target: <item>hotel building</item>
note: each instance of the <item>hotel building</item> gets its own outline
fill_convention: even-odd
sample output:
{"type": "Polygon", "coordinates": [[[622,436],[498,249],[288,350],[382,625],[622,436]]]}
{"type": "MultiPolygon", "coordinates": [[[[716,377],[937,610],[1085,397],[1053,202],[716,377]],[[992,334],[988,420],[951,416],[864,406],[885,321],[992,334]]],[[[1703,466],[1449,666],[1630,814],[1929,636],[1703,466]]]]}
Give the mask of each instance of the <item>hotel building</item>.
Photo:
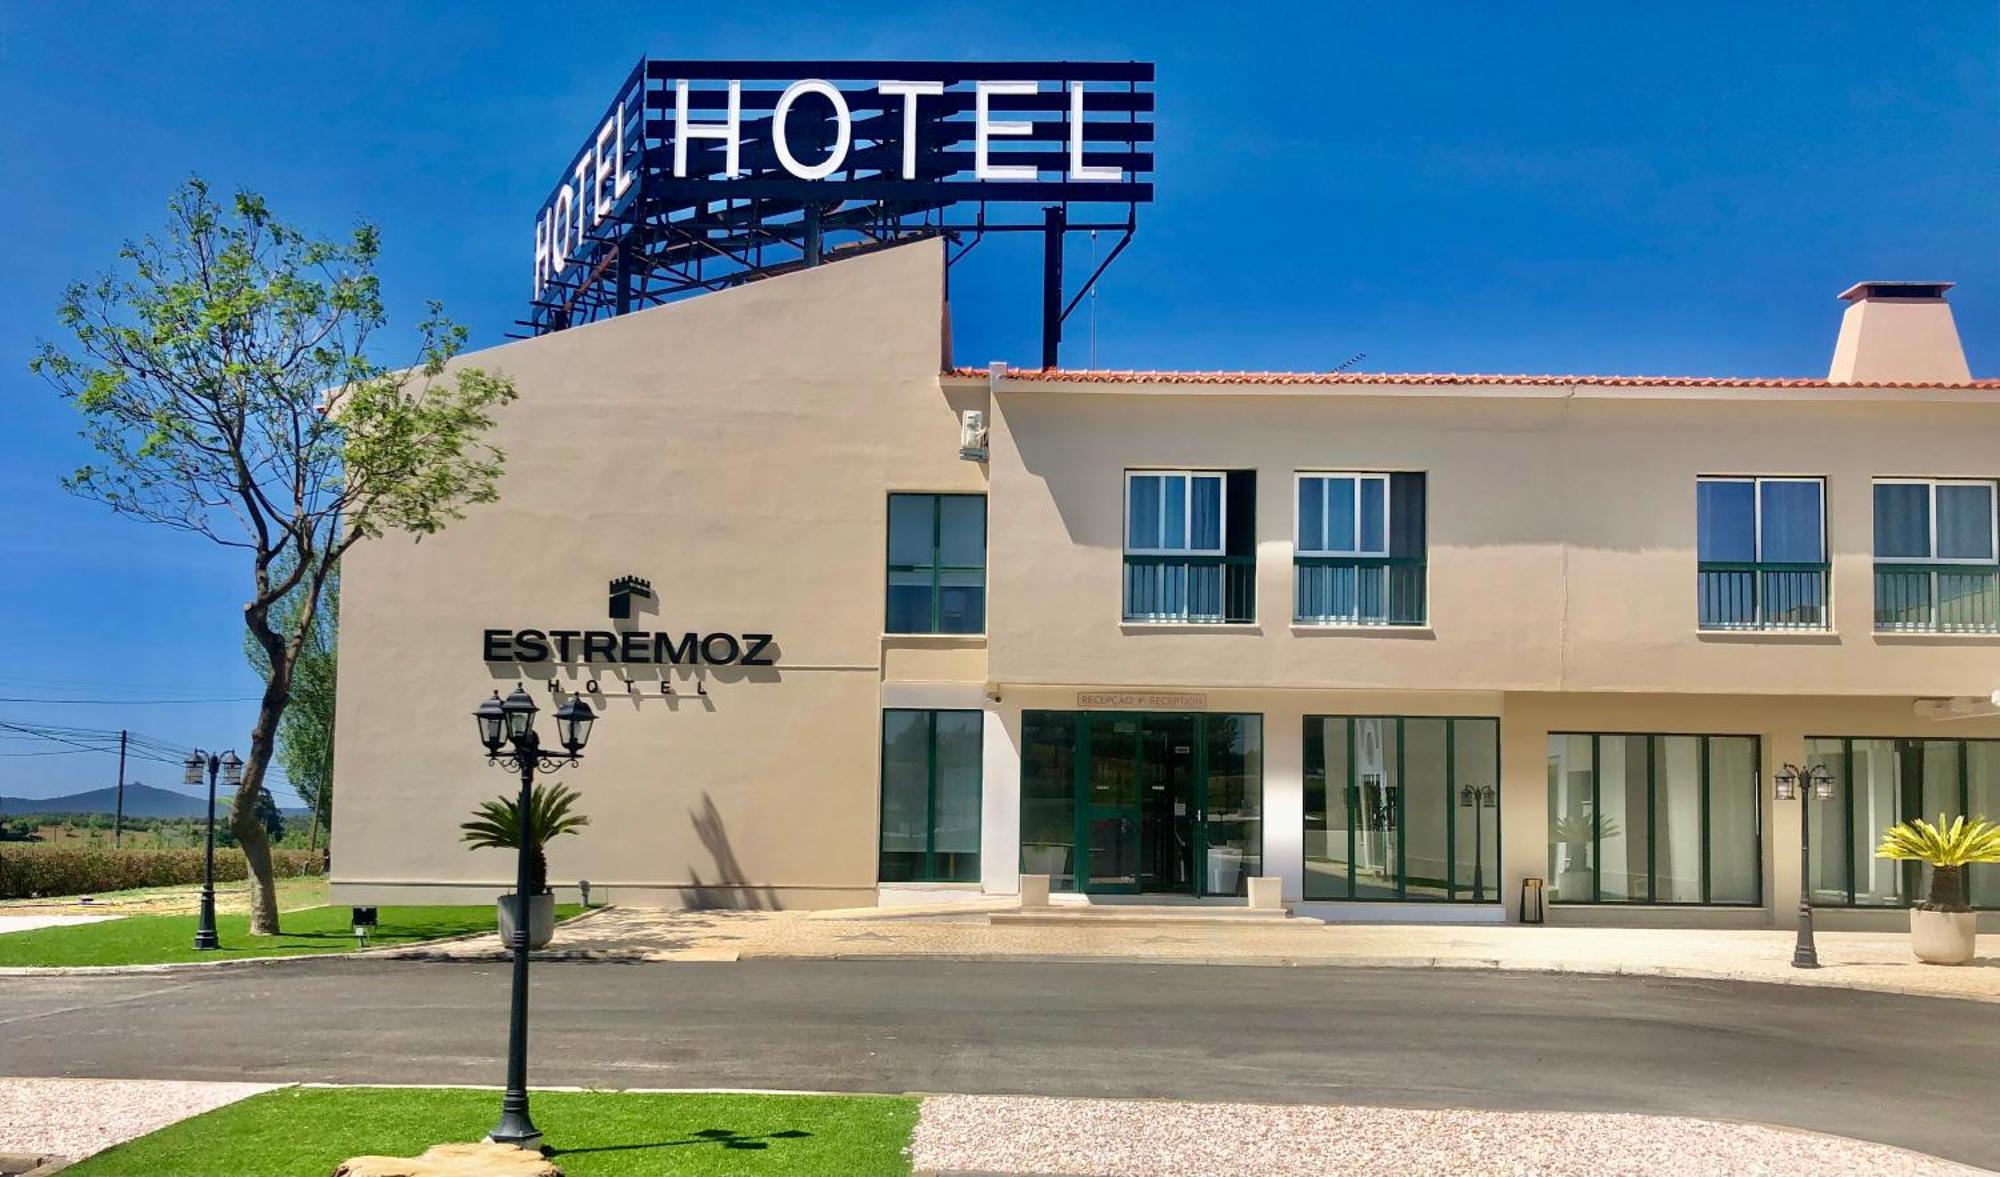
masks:
{"type": "MultiPolygon", "coordinates": [[[[466,901],[511,888],[512,858],[459,845],[458,822],[513,781],[485,764],[468,714],[490,691],[524,683],[547,707],[579,690],[601,715],[583,763],[561,774],[592,824],[549,849],[558,890],[638,905],[798,908],[1015,895],[1023,875],[1048,875],[1057,894],[1240,902],[1252,877],[1275,877],[1293,910],[1345,921],[1517,919],[1526,880],[1541,880],[1550,923],[1758,927],[1789,924],[1800,895],[1801,817],[1811,825],[1810,888],[1823,927],[1889,927],[1922,885],[1919,868],[1872,857],[1882,827],[1917,814],[2000,812],[1999,382],[1971,379],[1941,284],[1864,283],[1849,290],[1827,379],[1040,371],[953,366],[941,242],[928,239],[468,355],[519,384],[495,432],[507,460],[498,500],[421,543],[394,536],[358,546],[344,568],[333,878],[335,902],[466,901]],[[1831,800],[1776,802],[1771,782],[1786,764],[1833,771],[1831,800]]],[[[2000,909],[2000,867],[1973,867],[1973,902],[2000,909]]]]}

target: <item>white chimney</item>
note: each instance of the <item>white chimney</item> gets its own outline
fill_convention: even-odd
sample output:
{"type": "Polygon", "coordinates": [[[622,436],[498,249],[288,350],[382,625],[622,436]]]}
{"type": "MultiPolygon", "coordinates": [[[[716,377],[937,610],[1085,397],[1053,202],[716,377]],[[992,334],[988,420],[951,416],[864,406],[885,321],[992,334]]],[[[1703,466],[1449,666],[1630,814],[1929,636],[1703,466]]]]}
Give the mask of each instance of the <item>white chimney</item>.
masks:
{"type": "Polygon", "coordinates": [[[1832,382],[1871,384],[1914,383],[1961,384],[1971,379],[1958,332],[1944,294],[1953,282],[1861,282],[1841,293],[1840,298],[1850,303],[1843,316],[1829,375],[1832,382]]]}

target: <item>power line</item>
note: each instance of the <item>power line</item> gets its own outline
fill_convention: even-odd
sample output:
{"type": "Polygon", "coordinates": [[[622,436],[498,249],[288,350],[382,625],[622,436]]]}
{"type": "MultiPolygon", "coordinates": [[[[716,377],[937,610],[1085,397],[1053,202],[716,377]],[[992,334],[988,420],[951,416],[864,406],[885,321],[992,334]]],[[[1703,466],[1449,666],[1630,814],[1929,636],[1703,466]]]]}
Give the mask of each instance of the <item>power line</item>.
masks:
{"type": "Polygon", "coordinates": [[[54,698],[32,697],[0,697],[0,703],[9,703],[33,705],[102,705],[106,706],[193,705],[257,702],[259,696],[239,696],[235,697],[204,697],[147,699],[125,698],[54,698]]]}

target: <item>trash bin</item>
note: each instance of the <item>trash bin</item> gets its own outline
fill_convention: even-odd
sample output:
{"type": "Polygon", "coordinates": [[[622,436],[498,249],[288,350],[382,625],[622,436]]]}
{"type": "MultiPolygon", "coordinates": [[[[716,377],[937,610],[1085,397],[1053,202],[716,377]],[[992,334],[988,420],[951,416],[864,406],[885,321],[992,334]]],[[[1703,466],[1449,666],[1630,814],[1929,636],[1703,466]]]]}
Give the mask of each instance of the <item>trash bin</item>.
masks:
{"type": "Polygon", "coordinates": [[[1525,877],[1522,883],[1519,912],[1519,921],[1523,924],[1544,924],[1544,880],[1539,877],[1525,877]]]}

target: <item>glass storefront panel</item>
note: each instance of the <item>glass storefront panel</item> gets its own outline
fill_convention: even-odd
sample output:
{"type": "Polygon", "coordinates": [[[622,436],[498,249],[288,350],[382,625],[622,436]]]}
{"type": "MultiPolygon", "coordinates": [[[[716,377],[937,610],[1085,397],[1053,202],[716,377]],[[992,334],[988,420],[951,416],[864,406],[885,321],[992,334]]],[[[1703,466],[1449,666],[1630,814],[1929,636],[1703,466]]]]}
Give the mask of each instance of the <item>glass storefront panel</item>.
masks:
{"type": "Polygon", "coordinates": [[[1352,892],[1357,899],[1392,899],[1401,897],[1397,854],[1398,722],[1393,718],[1367,718],[1353,721],[1354,777],[1352,784],[1356,826],[1352,892]]]}
{"type": "Polygon", "coordinates": [[[1551,733],[1548,746],[1548,861],[1554,901],[1567,903],[1756,904],[1762,901],[1760,746],[1758,737],[1611,733],[1551,733]]]}
{"type": "Polygon", "coordinates": [[[1906,899],[1905,869],[1897,861],[1875,858],[1881,832],[1901,819],[1904,811],[1901,794],[1902,760],[1895,740],[1854,740],[1848,744],[1851,842],[1849,852],[1854,904],[1904,906],[1906,899]]]}
{"type": "Polygon", "coordinates": [[[1820,905],[1843,905],[1847,904],[1850,861],[1847,850],[1848,804],[1844,782],[1850,779],[1846,741],[1838,739],[1808,739],[1807,744],[1807,768],[1825,767],[1841,785],[1833,798],[1823,800],[1814,795],[1807,797],[1811,901],[1820,905]]]}
{"type": "Polygon", "coordinates": [[[1352,836],[1349,747],[1351,723],[1343,718],[1307,717],[1305,721],[1305,818],[1303,895],[1306,900],[1349,899],[1352,836]]]}
{"type": "Polygon", "coordinates": [[[1306,716],[1305,721],[1305,899],[1314,900],[1492,901],[1498,899],[1498,720],[1483,718],[1306,716]]]}
{"type": "Polygon", "coordinates": [[[1075,727],[1068,713],[1025,712],[1022,719],[1021,818],[1021,872],[1050,876],[1052,889],[1068,891],[1076,890],[1074,843],[1076,794],[1075,727]]]}
{"type": "MultiPolygon", "coordinates": [[[[2000,741],[1967,741],[1964,753],[1967,798],[1965,809],[1969,817],[2000,821],[2000,741]]],[[[1970,902],[1975,906],[2000,907],[2000,864],[1971,864],[1968,870],[1970,902]]]]}
{"type": "Polygon", "coordinates": [[[929,758],[929,713],[910,710],[888,710],[883,714],[883,760],[879,880],[887,882],[912,881],[923,877],[928,834],[929,758]]]}
{"type": "Polygon", "coordinates": [[[983,713],[973,711],[942,711],[935,713],[935,789],[932,828],[933,878],[938,881],[978,882],[981,820],[982,742],[983,713]]]}
{"type": "Polygon", "coordinates": [[[1457,808],[1454,829],[1454,887],[1457,897],[1469,897],[1476,902],[1499,898],[1498,849],[1499,827],[1498,722],[1494,720],[1460,719],[1452,721],[1453,756],[1452,760],[1457,808]]]}
{"type": "Polygon", "coordinates": [[[1759,743],[1754,737],[1714,737],[1708,740],[1708,844],[1709,884],[1707,902],[1721,904],[1757,904],[1762,901],[1761,806],[1759,743]]]}
{"type": "Polygon", "coordinates": [[[1212,715],[1203,717],[1207,728],[1207,787],[1204,878],[1203,891],[1208,894],[1247,895],[1247,879],[1263,875],[1262,784],[1262,717],[1254,715],[1212,715]]]}
{"type": "Polygon", "coordinates": [[[1403,800],[1401,857],[1404,867],[1405,896],[1414,899],[1439,899],[1448,898],[1450,862],[1448,821],[1455,801],[1449,779],[1449,728],[1447,720],[1410,718],[1403,722],[1403,800]]]}
{"type": "Polygon", "coordinates": [[[1649,821],[1647,740],[1644,736],[1600,735],[1597,750],[1598,773],[1597,810],[1600,816],[1598,835],[1598,901],[1648,901],[1646,848],[1649,821]]]}
{"type": "Polygon", "coordinates": [[[1702,868],[1703,849],[1701,739],[1690,736],[1663,736],[1654,740],[1652,765],[1654,806],[1651,821],[1653,868],[1652,901],[1662,903],[1703,903],[1702,868]]]}
{"type": "Polygon", "coordinates": [[[1589,902],[1595,899],[1595,861],[1596,831],[1594,737],[1586,734],[1551,735],[1548,757],[1549,878],[1554,884],[1551,902],[1589,902]]]}
{"type": "Polygon", "coordinates": [[[982,765],[982,712],[957,710],[886,709],[883,713],[883,731],[878,879],[884,882],[962,882],[978,880],[982,765]]]}
{"type": "MultiPolygon", "coordinates": [[[[1829,767],[1835,773],[1836,797],[1827,802],[1810,802],[1814,901],[1824,905],[1903,906],[1922,899],[1929,891],[1929,867],[1874,857],[1884,830],[1896,823],[1920,817],[1931,822],[2000,814],[2000,740],[1908,739],[1814,737],[1807,740],[1809,761],[1829,767]]],[[[2000,867],[1977,863],[1968,869],[1968,899],[1974,907],[2000,908],[2000,867]]]]}

